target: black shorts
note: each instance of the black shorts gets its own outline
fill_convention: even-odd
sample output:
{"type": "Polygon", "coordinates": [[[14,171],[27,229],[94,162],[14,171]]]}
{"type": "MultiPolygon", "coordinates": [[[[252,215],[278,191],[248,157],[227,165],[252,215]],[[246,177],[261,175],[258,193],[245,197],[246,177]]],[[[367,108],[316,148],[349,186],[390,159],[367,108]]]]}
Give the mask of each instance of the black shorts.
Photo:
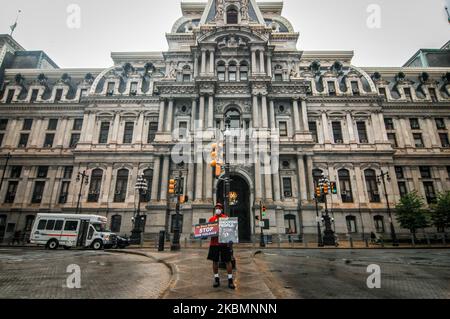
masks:
{"type": "Polygon", "coordinates": [[[231,249],[228,245],[226,246],[211,246],[209,249],[208,260],[210,260],[214,262],[223,262],[228,263],[226,262],[231,262],[232,258],[232,254],[231,249]]]}

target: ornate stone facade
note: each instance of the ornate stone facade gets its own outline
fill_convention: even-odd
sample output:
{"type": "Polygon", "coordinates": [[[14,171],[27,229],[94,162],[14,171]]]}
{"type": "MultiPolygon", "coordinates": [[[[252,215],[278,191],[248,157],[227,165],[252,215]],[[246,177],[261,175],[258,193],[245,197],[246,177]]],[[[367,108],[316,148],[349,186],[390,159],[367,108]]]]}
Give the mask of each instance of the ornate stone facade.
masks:
{"type": "Polygon", "coordinates": [[[384,192],[377,182],[377,174],[390,172],[387,190],[392,207],[403,193],[416,190],[431,202],[438,192],[450,189],[450,151],[448,139],[450,94],[450,68],[359,68],[352,65],[353,52],[327,51],[300,51],[296,48],[299,35],[281,14],[282,3],[257,3],[253,0],[210,0],[206,5],[182,3],[183,14],[167,36],[169,51],[160,53],[112,53],[114,66],[107,69],[6,69],[1,97],[0,132],[1,154],[12,153],[0,193],[0,237],[7,236],[15,229],[22,230],[38,211],[75,212],[80,187],[82,212],[106,215],[112,223],[112,230],[124,234],[130,233],[137,200],[135,185],[138,174],[144,174],[149,182],[149,190],[145,197],[146,234],[149,238],[164,229],[171,231],[175,204],[167,192],[169,179],[182,172],[187,203],[182,205],[184,237],[190,237],[194,225],[209,218],[220,187],[206,162],[175,164],[170,153],[180,137],[171,133],[178,128],[190,130],[224,128],[224,115],[230,111],[237,112],[240,128],[280,129],[280,147],[279,170],[274,174],[263,176],[259,162],[232,166],[232,174],[248,185],[248,207],[236,214],[250,223],[249,235],[260,233],[255,220],[262,202],[268,209],[266,234],[295,233],[308,240],[316,238],[317,223],[314,199],[314,176],[323,173],[338,184],[338,193],[328,197],[338,235],[345,236],[350,233],[390,232],[384,192]],[[89,184],[81,185],[75,177],[85,170],[89,176],[89,184]]]}

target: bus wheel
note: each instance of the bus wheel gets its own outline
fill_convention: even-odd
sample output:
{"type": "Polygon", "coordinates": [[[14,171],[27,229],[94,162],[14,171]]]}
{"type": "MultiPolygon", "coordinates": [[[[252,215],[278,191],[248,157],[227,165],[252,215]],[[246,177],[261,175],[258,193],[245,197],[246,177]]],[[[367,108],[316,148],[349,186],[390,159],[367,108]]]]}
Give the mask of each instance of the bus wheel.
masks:
{"type": "Polygon", "coordinates": [[[93,248],[91,249],[98,250],[99,250],[103,248],[103,243],[99,240],[97,240],[93,242],[91,246],[93,248]]]}
{"type": "Polygon", "coordinates": [[[58,248],[59,244],[57,240],[56,239],[52,239],[48,241],[46,247],[51,250],[56,250],[58,248]]]}

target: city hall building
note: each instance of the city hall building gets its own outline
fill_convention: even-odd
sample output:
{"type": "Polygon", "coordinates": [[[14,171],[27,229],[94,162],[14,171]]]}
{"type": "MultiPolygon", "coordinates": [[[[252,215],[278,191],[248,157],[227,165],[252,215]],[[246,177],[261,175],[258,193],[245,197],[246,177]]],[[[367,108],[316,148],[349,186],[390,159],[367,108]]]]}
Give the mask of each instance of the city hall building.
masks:
{"type": "MultiPolygon", "coordinates": [[[[216,177],[207,159],[201,160],[201,150],[191,148],[196,161],[179,162],[173,161],[173,150],[180,142],[191,143],[195,132],[225,128],[225,118],[229,117],[233,128],[279,131],[277,169],[270,174],[265,174],[260,160],[251,160],[250,151],[257,146],[247,138],[238,150],[250,160],[231,165],[233,201],[230,215],[239,217],[240,239],[247,242],[261,231],[256,220],[262,204],[267,208],[263,231],[271,236],[294,234],[308,241],[317,239],[317,217],[314,186],[322,175],[337,183],[337,193],[326,197],[336,233],[343,238],[351,234],[355,239],[374,231],[389,239],[390,227],[387,200],[392,208],[405,193],[417,191],[428,204],[433,202],[439,192],[450,190],[450,111],[450,53],[448,45],[438,50],[421,50],[402,67],[361,68],[352,64],[353,51],[303,51],[298,49],[299,34],[282,14],[283,2],[257,2],[253,0],[210,0],[206,3],[181,3],[182,14],[167,35],[168,50],[164,52],[112,52],[112,67],[105,69],[61,69],[43,51],[27,51],[10,36],[0,35],[0,173],[3,177],[0,193],[0,239],[8,239],[17,231],[28,232],[35,216],[39,212],[71,213],[80,212],[107,216],[112,231],[122,234],[130,234],[139,196],[135,188],[138,176],[143,175],[148,183],[148,190],[142,197],[141,213],[145,215],[145,238],[151,239],[162,230],[174,232],[175,198],[168,193],[169,179],[182,175],[182,191],[188,200],[181,205],[182,238],[191,238],[194,225],[207,221],[212,215],[214,202],[223,198],[223,181],[216,177]],[[386,172],[386,194],[379,176],[386,172]],[[174,132],[190,131],[186,136],[174,132]]],[[[217,141],[216,135],[212,134],[205,138],[205,144],[217,141]]],[[[397,233],[408,233],[393,219],[397,233]]],[[[324,203],[318,203],[321,215],[324,203]]]]}

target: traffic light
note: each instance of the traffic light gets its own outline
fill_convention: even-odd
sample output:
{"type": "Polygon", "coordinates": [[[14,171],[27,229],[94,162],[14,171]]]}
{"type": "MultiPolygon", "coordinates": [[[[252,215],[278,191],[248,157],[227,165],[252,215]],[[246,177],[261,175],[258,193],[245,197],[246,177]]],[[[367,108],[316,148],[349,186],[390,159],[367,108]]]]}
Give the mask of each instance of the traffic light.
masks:
{"type": "Polygon", "coordinates": [[[337,194],[337,183],[335,182],[331,182],[331,190],[332,194],[337,194]]]}
{"type": "Polygon", "coordinates": [[[323,193],[325,194],[329,194],[329,186],[326,182],[323,186],[323,193]]]}
{"type": "Polygon", "coordinates": [[[316,197],[319,198],[322,196],[321,187],[316,187],[315,192],[316,197]]]}
{"type": "Polygon", "coordinates": [[[176,180],[174,179],[170,179],[169,182],[169,194],[175,194],[176,184],[176,180]]]}
{"type": "Polygon", "coordinates": [[[262,217],[264,217],[265,218],[267,214],[267,212],[266,214],[267,210],[265,206],[263,206],[262,209],[262,217]]]}
{"type": "Polygon", "coordinates": [[[213,143],[215,144],[212,144],[211,157],[212,158],[211,163],[211,167],[214,168],[215,168],[215,175],[216,177],[220,177],[222,173],[222,166],[219,157],[219,147],[220,147],[217,143],[213,143]]]}
{"type": "Polygon", "coordinates": [[[214,144],[212,144],[211,157],[212,161],[211,159],[211,167],[215,168],[217,165],[217,145],[215,142],[214,144]]]}

